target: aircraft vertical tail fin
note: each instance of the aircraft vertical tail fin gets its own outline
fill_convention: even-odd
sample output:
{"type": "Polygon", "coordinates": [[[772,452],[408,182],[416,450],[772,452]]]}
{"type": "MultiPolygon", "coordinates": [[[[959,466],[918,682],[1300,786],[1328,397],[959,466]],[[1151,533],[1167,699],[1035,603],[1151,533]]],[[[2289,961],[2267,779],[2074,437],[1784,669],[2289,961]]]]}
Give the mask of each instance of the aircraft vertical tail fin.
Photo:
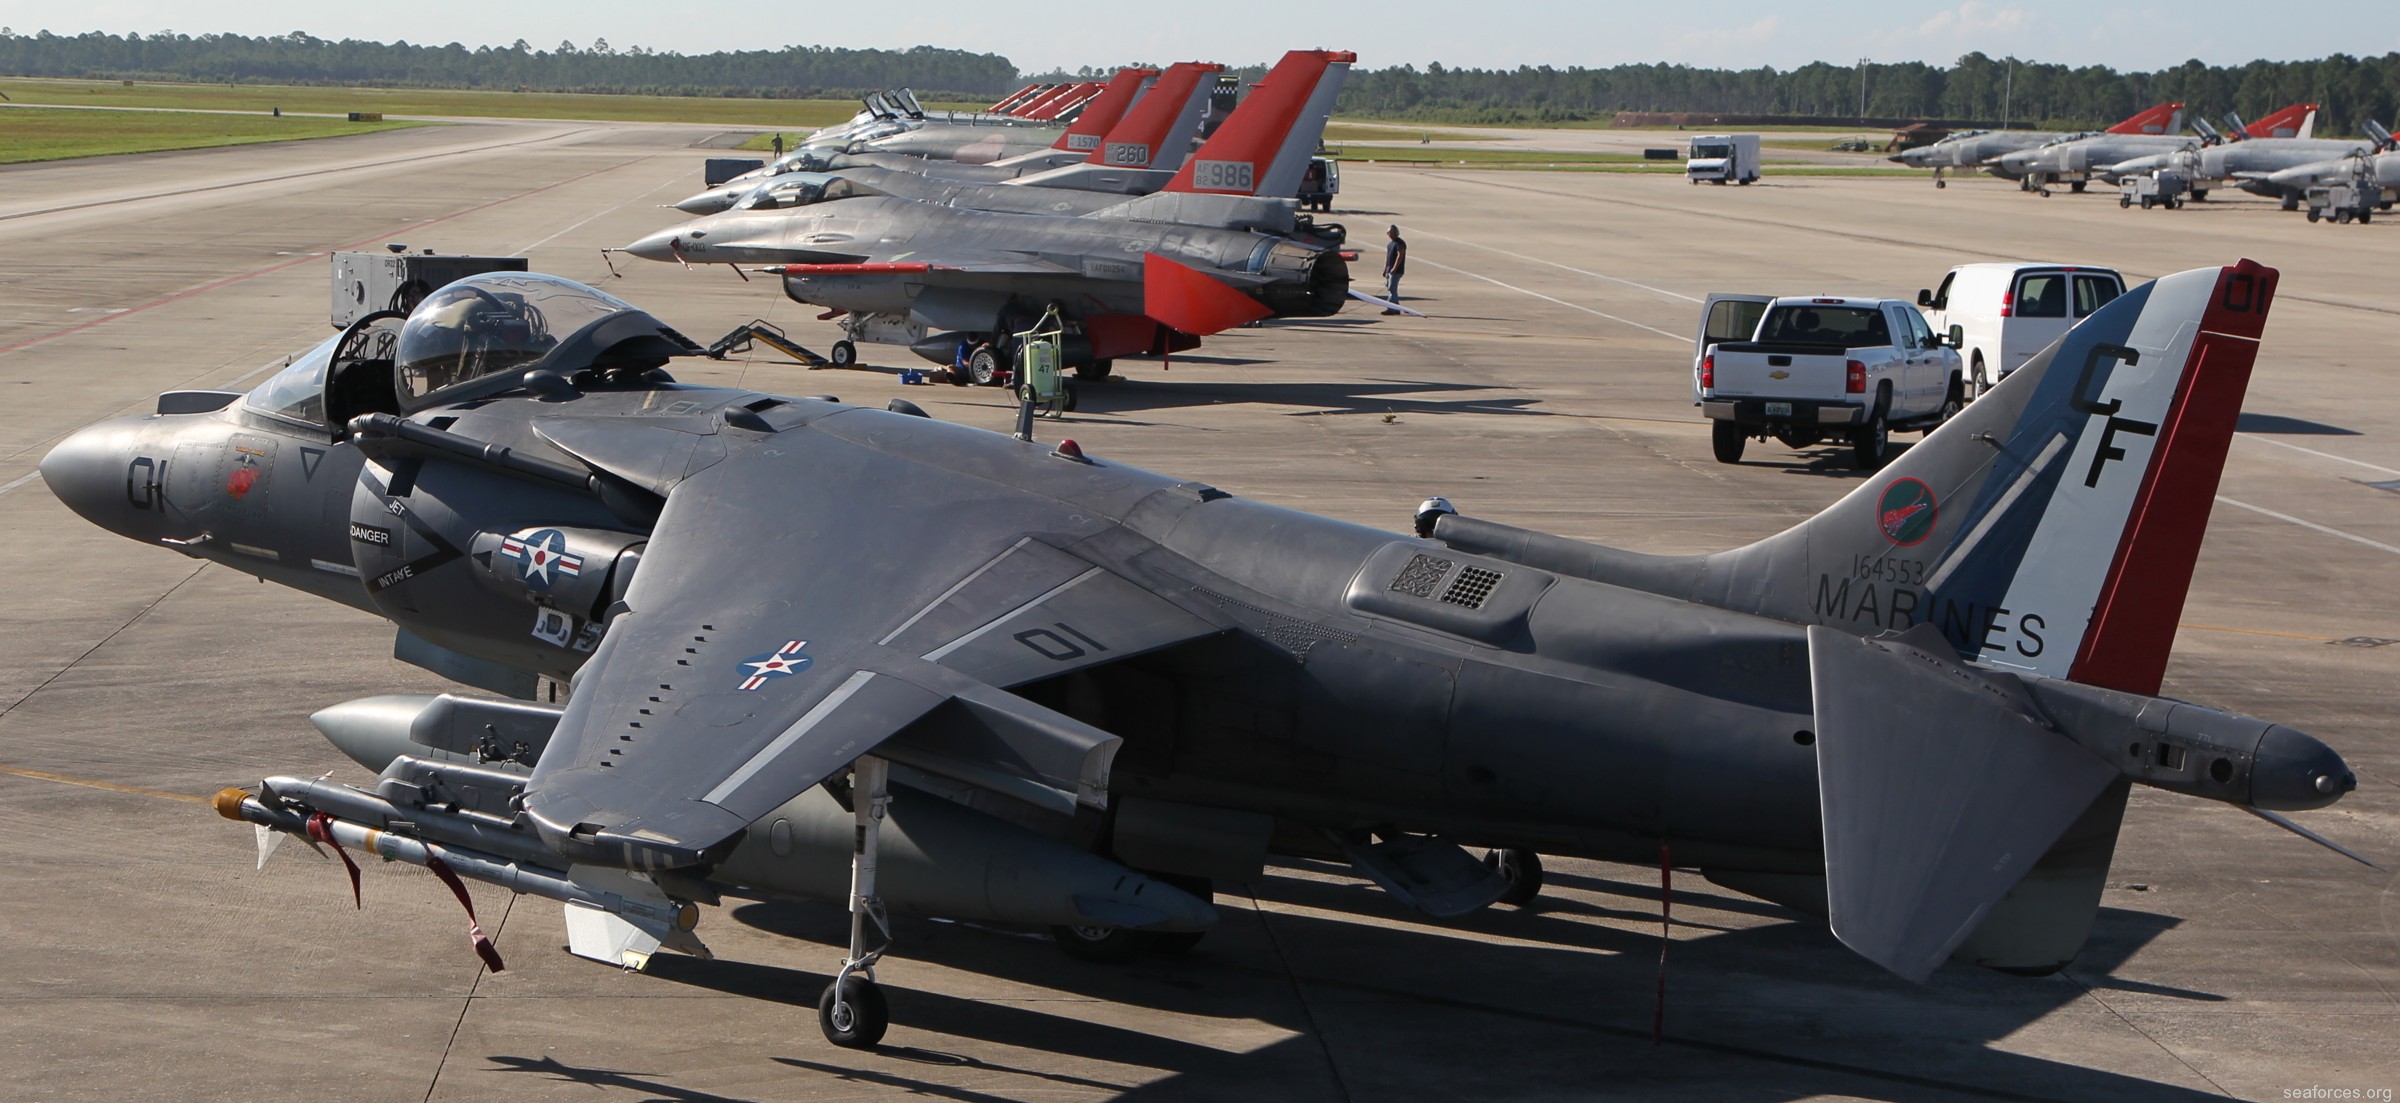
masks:
{"type": "Polygon", "coordinates": [[[1086,103],[1100,91],[1103,85],[1097,82],[1077,82],[1063,87],[1059,92],[1027,109],[1025,117],[1038,121],[1050,121],[1058,119],[1065,113],[1086,103]]]}
{"type": "Polygon", "coordinates": [[[2296,103],[2263,118],[2243,129],[2250,138],[2312,138],[2319,105],[2312,103],[2296,103]]]}
{"type": "Polygon", "coordinates": [[[2173,134],[2183,128],[2184,105],[2180,103],[2164,103],[2152,107],[2108,128],[2105,132],[2115,134],[2150,134],[2154,135],[2173,134]]]}
{"type": "Polygon", "coordinates": [[[1965,658],[1996,667],[2149,695],[2159,686],[2277,281],[2277,271],[2246,260],[2230,267],[2186,271],[2134,288],[2098,311],[1862,486],[1817,516],[1760,544],[1708,557],[1699,599],[1865,636],[1931,624],[1965,658]]]}
{"type": "Polygon", "coordinates": [[[996,101],[985,110],[990,113],[1007,113],[1039,93],[1046,85],[1037,83],[1026,85],[996,101]]]}
{"type": "Polygon", "coordinates": [[[2395,140],[2392,133],[2375,120],[2369,119],[2362,125],[2377,151],[2388,151],[2394,148],[2395,140]]]}
{"type": "Polygon", "coordinates": [[[1208,102],[1205,90],[1225,66],[1216,63],[1184,62],[1172,65],[1157,78],[1150,91],[1109,130],[1087,158],[1090,164],[1119,168],[1176,169],[1186,157],[1208,102]]]}
{"type": "Polygon", "coordinates": [[[1128,67],[1120,70],[1097,96],[1093,98],[1051,148],[1061,151],[1089,153],[1099,150],[1103,138],[1143,96],[1160,74],[1156,69],[1128,67]]]}
{"type": "Polygon", "coordinates": [[[1164,191],[1285,198],[1295,197],[1309,157],[1313,154],[1355,54],[1347,51],[1297,50],[1288,52],[1165,187],[1164,191]]]}

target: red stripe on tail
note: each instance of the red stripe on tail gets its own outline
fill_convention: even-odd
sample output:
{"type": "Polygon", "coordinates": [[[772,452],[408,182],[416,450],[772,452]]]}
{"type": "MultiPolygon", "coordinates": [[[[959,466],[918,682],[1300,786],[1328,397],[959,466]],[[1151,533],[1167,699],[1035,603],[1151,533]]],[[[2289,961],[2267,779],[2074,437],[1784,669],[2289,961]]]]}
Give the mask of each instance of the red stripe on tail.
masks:
{"type": "Polygon", "coordinates": [[[2108,128],[2106,132],[2114,134],[2168,134],[2178,128],[2180,115],[2184,105],[2180,103],[2168,103],[2155,106],[2108,128]]]}
{"type": "Polygon", "coordinates": [[[1145,81],[1158,76],[1158,70],[1145,68],[1126,68],[1119,71],[1102,92],[1087,105],[1052,148],[1063,151],[1080,151],[1097,149],[1099,138],[1107,133],[1133,105],[1145,81]]]}
{"type": "Polygon", "coordinates": [[[2279,272],[2246,259],[2220,273],[2176,393],[2159,428],[2155,450],[2068,677],[2080,683],[2147,695],[2158,692],[2256,355],[2257,341],[2273,298],[2279,272]]]}
{"type": "Polygon", "coordinates": [[[1256,180],[1265,174],[1326,70],[1335,62],[1355,62],[1355,53],[1297,49],[1286,54],[1200,149],[1191,156],[1163,190],[1254,195],[1256,180]]]}
{"type": "Polygon", "coordinates": [[[2255,138],[2299,137],[2309,116],[2317,112],[2320,105],[2311,103],[2297,103],[2250,124],[2244,131],[2247,136],[2255,138]]]}

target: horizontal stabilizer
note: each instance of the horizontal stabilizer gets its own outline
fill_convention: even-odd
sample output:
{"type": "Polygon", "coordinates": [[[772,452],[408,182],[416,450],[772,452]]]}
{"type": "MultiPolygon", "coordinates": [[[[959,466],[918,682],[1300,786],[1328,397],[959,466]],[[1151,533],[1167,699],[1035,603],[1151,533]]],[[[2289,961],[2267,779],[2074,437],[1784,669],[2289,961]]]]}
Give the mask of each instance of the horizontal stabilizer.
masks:
{"type": "Polygon", "coordinates": [[[1351,298],[1388,311],[1394,311],[1416,317],[1425,317],[1422,313],[1404,306],[1394,301],[1384,299],[1367,294],[1353,288],[1348,293],[1351,298]]]}
{"type": "Polygon", "coordinates": [[[1269,307],[1200,271],[1152,252],[1144,257],[1144,314],[1174,329],[1199,336],[1217,333],[1270,315],[1269,307]]]}
{"type": "Polygon", "coordinates": [[[2016,686],[1996,682],[1958,662],[1950,644],[1930,626],[1891,639],[1865,640],[1819,625],[1808,629],[1830,925],[1843,944],[1908,980],[1921,983],[1963,942],[2116,777],[2119,771],[2048,727],[2016,686]]]}

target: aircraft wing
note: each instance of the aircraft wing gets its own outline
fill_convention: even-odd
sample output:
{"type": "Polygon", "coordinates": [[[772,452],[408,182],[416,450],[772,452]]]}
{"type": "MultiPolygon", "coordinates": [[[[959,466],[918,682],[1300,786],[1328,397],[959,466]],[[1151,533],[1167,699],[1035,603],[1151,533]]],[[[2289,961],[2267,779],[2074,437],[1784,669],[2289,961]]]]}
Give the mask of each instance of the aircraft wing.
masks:
{"type": "MultiPolygon", "coordinates": [[[[887,749],[897,761],[1020,795],[1054,793],[1067,803],[1102,804],[1117,738],[1004,690],[1220,631],[1220,626],[1070,549],[1085,541],[1129,538],[1064,502],[1003,487],[811,427],[769,437],[682,481],[671,492],[619,614],[576,682],[571,701],[525,792],[526,808],[551,844],[575,859],[650,869],[692,864],[772,810],[914,725],[908,746],[887,749]]],[[[849,410],[823,420],[884,416],[849,410]]]]}

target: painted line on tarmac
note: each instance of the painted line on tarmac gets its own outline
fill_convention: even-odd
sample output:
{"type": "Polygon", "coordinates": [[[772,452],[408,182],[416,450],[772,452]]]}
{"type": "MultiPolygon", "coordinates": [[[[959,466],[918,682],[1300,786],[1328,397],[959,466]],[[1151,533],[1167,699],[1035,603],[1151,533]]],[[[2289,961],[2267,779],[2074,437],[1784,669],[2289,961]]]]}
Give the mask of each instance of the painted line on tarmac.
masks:
{"type": "Polygon", "coordinates": [[[0,774],[118,793],[207,805],[208,800],[200,796],[128,785],[27,768],[0,765],[0,774]]]}
{"type": "Polygon", "coordinates": [[[2369,538],[2298,518],[2220,495],[2214,500],[2301,527],[2361,544],[2400,556],[2400,547],[2380,542],[2369,538]]]}
{"type": "Polygon", "coordinates": [[[1691,339],[1676,334],[1601,311],[1532,291],[1474,272],[1433,261],[1419,259],[1418,263],[1463,275],[1561,306],[1587,313],[1665,337],[1688,347],[1691,339]]]}
{"type": "Polygon", "coordinates": [[[40,473],[38,469],[5,484],[0,484],[0,495],[4,495],[37,479],[40,473]]]}
{"type": "Polygon", "coordinates": [[[2186,623],[2180,623],[2177,628],[2184,630],[2214,632],[2299,640],[2322,643],[2334,642],[2334,638],[2310,634],[2268,630],[2235,628],[2235,627],[2186,623]]]}
{"type": "MultiPolygon", "coordinates": [[[[671,186],[688,171],[688,166],[651,189],[617,205],[595,213],[557,232],[516,250],[519,254],[528,253],[535,249],[607,215],[614,213],[671,186]]],[[[657,154],[642,160],[655,160],[667,154],[657,154]]]]}
{"type": "MultiPolygon", "coordinates": [[[[203,293],[319,259],[324,253],[312,253],[246,273],[208,282],[123,311],[0,347],[0,354],[6,354],[117,321],[203,293]]],[[[544,192],[623,167],[631,162],[620,162],[565,179],[402,227],[413,231],[544,192]]],[[[354,248],[365,244],[388,241],[395,231],[388,230],[332,246],[331,251],[354,248]]]]}
{"type": "Polygon", "coordinates": [[[1700,303],[1702,299],[1657,287],[1540,258],[1420,229],[1413,232],[1426,237],[1477,248],[1533,263],[1546,265],[1593,278],[1626,285],[1685,302],[1700,303]]]}
{"type": "Polygon", "coordinates": [[[2353,465],[2390,476],[2400,477],[2400,469],[2394,469],[2292,444],[2254,433],[2236,433],[2242,438],[2276,446],[2335,461],[2353,465]]]}
{"type": "MultiPolygon", "coordinates": [[[[143,194],[110,197],[31,210],[0,213],[0,221],[5,221],[164,198],[171,198],[244,187],[279,183],[338,173],[415,164],[513,147],[565,140],[597,128],[587,127],[569,132],[371,161],[332,166],[315,170],[266,176],[195,187],[162,190],[143,194]]],[[[203,147],[219,149],[239,147],[203,147]]]]}

